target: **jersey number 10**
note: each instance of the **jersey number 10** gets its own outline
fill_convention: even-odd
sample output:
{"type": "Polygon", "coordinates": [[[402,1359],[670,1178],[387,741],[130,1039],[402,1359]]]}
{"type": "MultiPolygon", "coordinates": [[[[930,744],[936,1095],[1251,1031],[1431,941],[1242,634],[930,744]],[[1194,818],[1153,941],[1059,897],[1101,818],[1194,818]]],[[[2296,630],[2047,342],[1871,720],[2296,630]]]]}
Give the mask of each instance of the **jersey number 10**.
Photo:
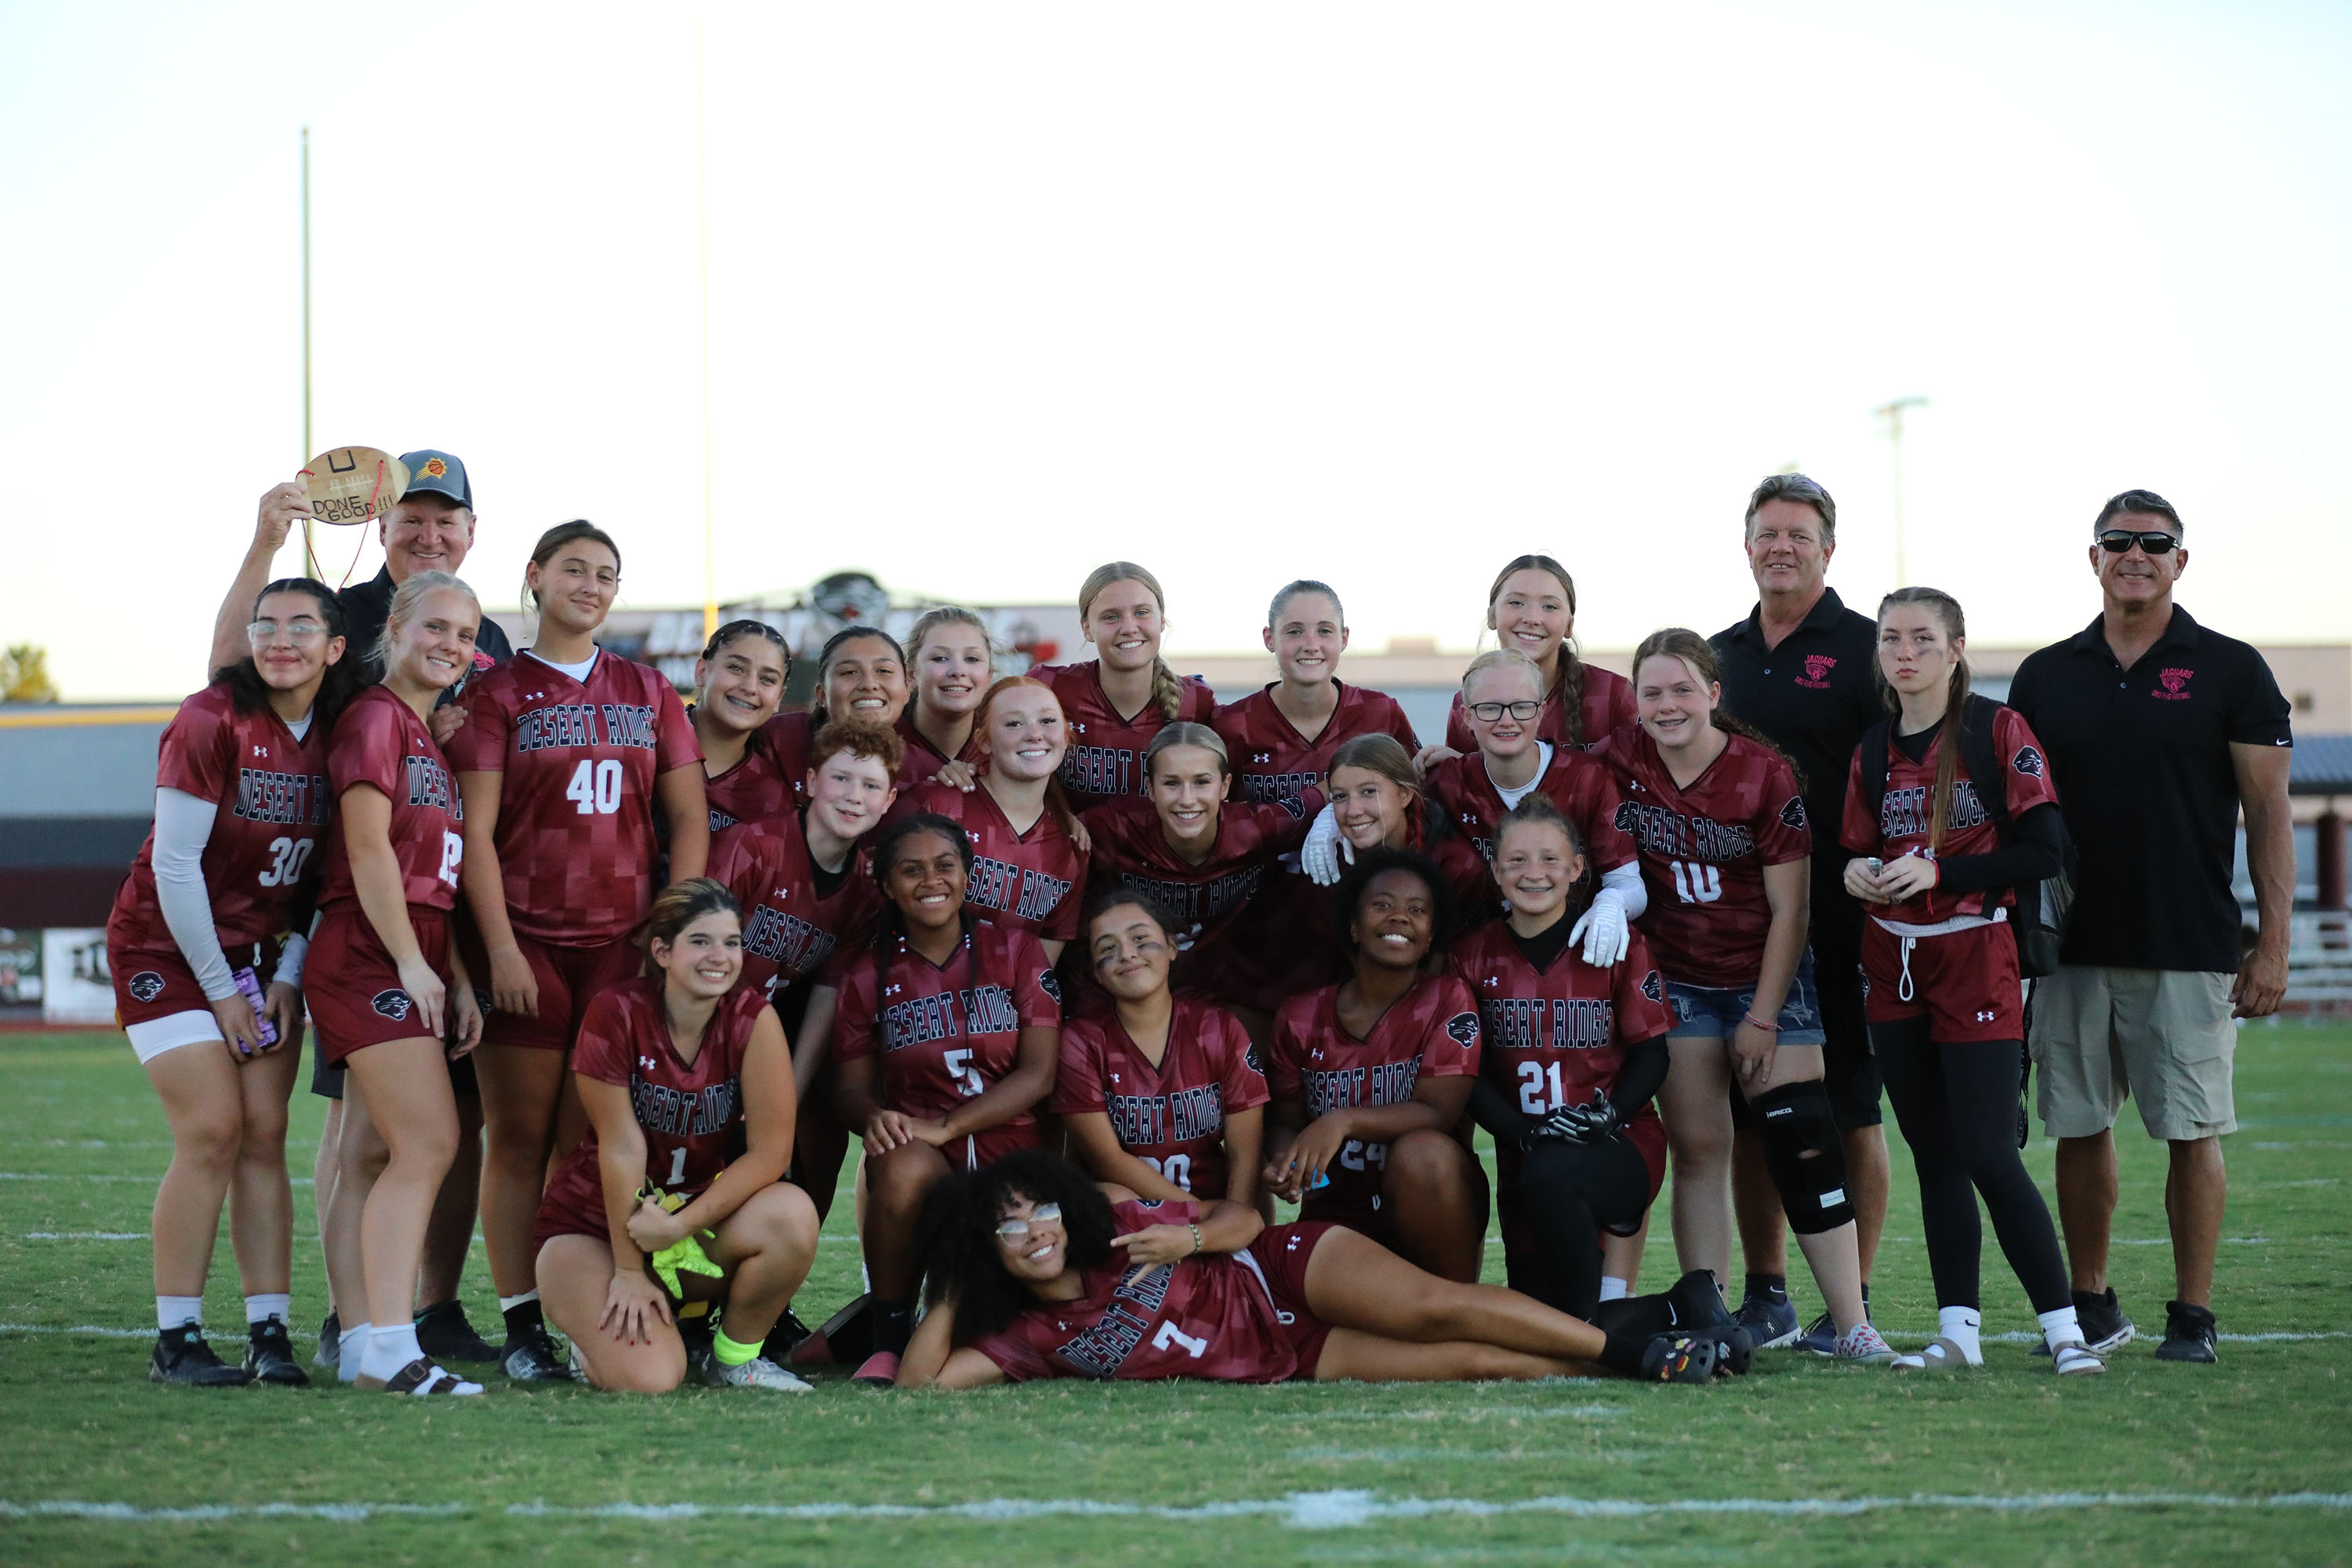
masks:
{"type": "Polygon", "coordinates": [[[583,815],[614,815],[619,810],[623,784],[622,765],[616,759],[596,762],[583,760],[578,764],[564,792],[566,798],[574,802],[577,812],[583,815]]]}
{"type": "Polygon", "coordinates": [[[1678,897],[1683,903],[1703,903],[1719,900],[1723,893],[1719,868],[1710,863],[1675,861],[1670,862],[1672,876],[1678,897]]]}

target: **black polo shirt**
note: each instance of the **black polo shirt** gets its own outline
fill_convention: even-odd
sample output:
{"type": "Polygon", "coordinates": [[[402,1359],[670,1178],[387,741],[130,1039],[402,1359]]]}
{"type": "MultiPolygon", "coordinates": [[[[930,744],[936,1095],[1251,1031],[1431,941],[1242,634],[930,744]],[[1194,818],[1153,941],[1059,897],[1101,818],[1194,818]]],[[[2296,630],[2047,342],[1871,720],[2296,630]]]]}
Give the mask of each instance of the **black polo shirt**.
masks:
{"type": "MultiPolygon", "coordinates": [[[[337,595],[346,619],[348,646],[367,659],[371,669],[380,678],[382,671],[374,658],[374,650],[387,620],[395,586],[385,566],[369,582],[346,587],[337,595]]],[[[478,632],[474,667],[477,672],[510,660],[514,654],[504,632],[486,613],[478,632]]],[[[441,702],[454,701],[463,681],[442,695],[441,702]]]]}
{"type": "Polygon", "coordinates": [[[2241,911],[2231,889],[2240,798],[2229,745],[2291,746],[2290,706],[2256,648],[2200,626],[2177,605],[2162,638],[2126,671],[2105,639],[2103,616],[2074,637],[2029,655],[2012,682],[2008,702],[2026,718],[2048,754],[2064,819],[2079,852],[2075,900],[2062,957],[2073,964],[2233,973],[2240,965],[2241,911]]]}
{"type": "Polygon", "coordinates": [[[1766,648],[1759,605],[1746,620],[1710,638],[1717,658],[1725,709],[1768,736],[1794,761],[1804,774],[1804,798],[1815,842],[1812,868],[1815,882],[1840,885],[1846,856],[1839,842],[1849,773],[1862,734],[1887,716],[1874,675],[1877,628],[1873,619],[1847,609],[1834,589],[1826,589],[1803,621],[1774,647],[1766,648]]]}

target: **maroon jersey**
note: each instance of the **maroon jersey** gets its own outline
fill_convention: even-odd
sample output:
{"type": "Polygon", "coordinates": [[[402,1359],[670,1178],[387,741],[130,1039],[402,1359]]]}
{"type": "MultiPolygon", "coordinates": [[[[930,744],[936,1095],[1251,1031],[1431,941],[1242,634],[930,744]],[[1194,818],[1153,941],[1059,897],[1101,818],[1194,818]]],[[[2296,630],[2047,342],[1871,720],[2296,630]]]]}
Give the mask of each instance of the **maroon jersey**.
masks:
{"type": "Polygon", "coordinates": [[[948,758],[936,750],[913,721],[915,701],[911,699],[893,727],[904,743],[903,760],[894,784],[898,791],[907,792],[929,784],[950,760],[958,760],[975,767],[987,756],[977,727],[955,759],[948,758]]]}
{"type": "Polygon", "coordinates": [[[729,887],[741,909],[743,969],[740,985],[770,995],[788,984],[818,975],[836,951],[867,942],[880,919],[884,902],[860,853],[854,848],[838,879],[821,875],[807,849],[803,812],[789,811],[761,825],[740,824],[713,837],[707,875],[729,887]]]}
{"type": "Polygon", "coordinates": [[[655,781],[664,773],[700,763],[700,752],[685,709],[665,676],[648,667],[601,651],[583,682],[527,652],[474,679],[467,700],[468,720],[452,737],[451,762],[456,771],[503,773],[495,839],[509,917],[517,933],[542,942],[582,944],[609,942],[625,934],[644,919],[656,891],[655,781]]]}
{"type": "MultiPolygon", "coordinates": [[[[1131,720],[1121,716],[1102,691],[1097,660],[1066,665],[1035,667],[1027,673],[1052,688],[1064,712],[1068,742],[1058,776],[1075,809],[1081,811],[1108,800],[1144,794],[1142,760],[1150,741],[1167,722],[1157,701],[1149,701],[1131,720]]],[[[1216,705],[1212,690],[1195,677],[1182,677],[1178,721],[1208,723],[1213,719],[1216,705]]]]}
{"type": "Polygon", "coordinates": [[[1475,995],[1481,1018],[1485,1075],[1525,1116],[1540,1119],[1565,1106],[1580,1105],[1614,1089],[1626,1045],[1664,1037],[1672,1027],[1662,978],[1641,932],[1633,932],[1624,961],[1605,969],[1588,964],[1576,942],[1565,945],[1548,968],[1538,969],[1522,952],[1507,922],[1497,921],[1454,945],[1448,958],[1448,970],[1475,995]]]}
{"type": "Polygon", "coordinates": [[[787,779],[773,746],[770,726],[764,726],[749,738],[742,757],[724,773],[706,777],[705,787],[710,833],[740,824],[761,825],[788,812],[798,797],[793,781],[787,779]]]}
{"type": "Polygon", "coordinates": [[[1275,706],[1272,683],[1239,702],[1219,710],[1213,722],[1226,745],[1234,779],[1233,797],[1255,804],[1299,797],[1307,788],[1322,788],[1331,754],[1347,741],[1366,733],[1385,733],[1398,740],[1410,754],[1418,750],[1417,739],[1402,708],[1388,694],[1333,681],[1339,695],[1337,708],[1318,737],[1308,741],[1275,706]]]}
{"type": "Polygon", "coordinates": [[[1221,809],[1216,840],[1210,855],[1200,866],[1187,864],[1169,847],[1154,806],[1143,800],[1115,800],[1085,813],[1084,823],[1091,837],[1094,877],[1100,882],[1150,893],[1164,905],[1180,923],[1175,935],[1180,951],[1189,955],[1187,980],[1210,984],[1219,942],[1274,868],[1276,857],[1296,851],[1323,801],[1319,791],[1308,790],[1304,797],[1259,805],[1229,801],[1221,809]]]}
{"type": "MultiPolygon", "coordinates": [[[[1612,870],[1635,860],[1634,845],[1616,823],[1617,788],[1607,769],[1575,749],[1556,746],[1550,765],[1535,784],[1582,834],[1589,857],[1600,873],[1612,870]]],[[[1484,757],[1475,751],[1430,768],[1425,781],[1429,791],[1451,817],[1456,831],[1470,839],[1483,859],[1492,861],[1497,827],[1507,810],[1487,773],[1484,757]]]]}
{"type": "MultiPolygon", "coordinates": [[[[1637,706],[1631,682],[1612,671],[1588,663],[1582,666],[1581,740],[1579,746],[1586,751],[1617,729],[1638,722],[1637,706]]],[[[1564,689],[1555,689],[1547,698],[1538,721],[1538,738],[1558,746],[1566,745],[1567,712],[1564,689]]],[[[1465,755],[1475,755],[1479,748],[1461,696],[1457,690],[1450,707],[1445,744],[1465,755]]]]}
{"type": "Polygon", "coordinates": [[[777,771],[791,795],[792,805],[806,804],[806,777],[813,765],[814,735],[817,726],[811,712],[782,712],[763,725],[760,734],[775,761],[777,771]]]}
{"type": "MultiPolygon", "coordinates": [[[[425,722],[388,689],[375,685],[355,698],[338,721],[329,746],[328,773],[335,797],[362,784],[379,789],[391,802],[389,840],[402,869],[406,903],[447,911],[455,907],[463,854],[462,805],[448,765],[425,722]]],[[[329,837],[321,908],[358,907],[341,813],[337,811],[329,837]]]]}
{"type": "MultiPolygon", "coordinates": [[[[223,949],[256,942],[289,930],[299,896],[316,886],[321,868],[311,860],[331,815],[327,730],[315,717],[300,741],[266,703],[251,713],[238,713],[225,682],[188,697],[162,737],[156,787],[175,790],[219,806],[201,862],[215,929],[223,949]]],[[[114,901],[110,925],[127,947],[174,945],[158,903],[152,865],[154,837],[152,829],[114,901]]]]}
{"type": "MultiPolygon", "coordinates": [[[[693,1062],[681,1060],[671,1037],[658,979],[633,978],[602,991],[588,1004],[572,1058],[572,1071],[584,1078],[626,1089],[646,1145],[645,1177],[656,1186],[691,1201],[709,1186],[725,1168],[730,1131],[743,1114],[741,1069],[755,1026],[766,1005],[757,991],[740,990],[722,999],[708,1022],[693,1062]]],[[[596,1217],[595,1234],[606,1233],[596,1130],[591,1125],[584,1138],[560,1163],[542,1201],[583,1219],[596,1217]]]]}
{"type": "Polygon", "coordinates": [[[1812,852],[1811,827],[1791,766],[1776,750],[1744,736],[1727,733],[1727,749],[1686,788],[1676,785],[1653,737],[1636,725],[1612,731],[1591,753],[1607,767],[1623,793],[1614,820],[1635,842],[1649,900],[1641,924],[1664,966],[1679,984],[1711,988],[1752,987],[1760,973],[1771,914],[1764,886],[1763,868],[1804,860],[1812,852]]]}
{"type": "MultiPolygon", "coordinates": [[[[1123,1264],[1123,1249],[1114,1248],[1110,1263],[1081,1273],[1086,1293],[1076,1300],[1033,1303],[1001,1331],[973,1345],[1013,1382],[1056,1377],[1141,1380],[1191,1377],[1229,1382],[1274,1383],[1294,1376],[1298,1362],[1256,1263],[1245,1254],[1201,1254],[1161,1265],[1123,1264]]],[[[1196,1224],[1204,1209],[1197,1202],[1128,1201],[1113,1205],[1117,1234],[1128,1234],[1155,1226],[1196,1224]]]]}
{"type": "Polygon", "coordinates": [[[1221,1008],[1190,997],[1174,998],[1166,1049],[1156,1067],[1129,1036],[1114,1011],[1100,1018],[1072,1019],[1064,1029],[1057,1081],[1049,1107],[1057,1113],[1103,1112],[1121,1147],[1183,1190],[1212,1198],[1227,1195],[1229,1173],[1223,1134],[1225,1114],[1265,1104],[1270,1097],[1255,1050],[1240,1021],[1221,1008]]]}
{"type": "MultiPolygon", "coordinates": [[[[838,955],[829,978],[840,987],[833,1048],[845,1060],[879,1053],[883,1100],[893,1109],[919,1120],[943,1120],[966,1100],[977,1098],[1016,1067],[1019,1033],[1025,1027],[1058,1028],[1062,1021],[1057,983],[1034,936],[977,921],[943,965],[936,966],[909,948],[903,936],[886,938],[882,952],[858,949],[838,955]]],[[[1002,1126],[1034,1127],[1034,1114],[1025,1110],[1002,1126]]]]}
{"type": "MultiPolygon", "coordinates": [[[[1843,846],[1856,856],[1877,856],[1888,863],[1906,854],[1927,854],[1930,836],[1929,802],[1933,795],[1939,747],[1951,742],[1954,716],[1948,713],[1921,762],[1910,762],[1890,735],[1886,789],[1878,823],[1872,823],[1861,774],[1862,758],[1859,747],[1851,766],[1842,835],[1843,846]]],[[[2022,715],[2003,705],[1993,718],[1992,752],[2000,765],[2009,817],[2013,822],[2035,807],[2058,802],[2046,754],[2022,715]]],[[[1939,855],[1956,857],[1990,853],[1999,847],[1999,834],[1963,764],[1956,772],[1939,855]]],[[[1934,889],[1895,906],[1868,905],[1865,910],[1878,918],[1906,924],[1934,925],[1959,916],[1990,916],[1994,895],[1981,890],[1954,895],[1934,889]]],[[[2011,890],[1999,889],[1998,904],[2014,902],[2011,890]]]]}
{"type": "MultiPolygon", "coordinates": [[[[1277,1013],[1265,1072],[1274,1098],[1300,1102],[1308,1120],[1353,1106],[1391,1106],[1411,1100],[1420,1077],[1473,1077],[1479,1071],[1481,1033],[1473,994],[1458,977],[1424,975],[1381,1016],[1365,1039],[1351,1036],[1338,1017],[1337,984],[1289,999],[1277,1013]]],[[[1387,1142],[1349,1139],[1328,1171],[1329,1184],[1304,1194],[1300,1219],[1362,1223],[1379,1212],[1387,1142]]]]}
{"type": "Polygon", "coordinates": [[[929,811],[962,825],[974,852],[964,902],[994,924],[1031,931],[1042,940],[1067,942],[1076,937],[1090,856],[1077,848],[1051,808],[1043,813],[1025,834],[1015,830],[986,787],[977,786],[968,793],[945,784],[925,784],[898,797],[892,816],[929,811]]]}

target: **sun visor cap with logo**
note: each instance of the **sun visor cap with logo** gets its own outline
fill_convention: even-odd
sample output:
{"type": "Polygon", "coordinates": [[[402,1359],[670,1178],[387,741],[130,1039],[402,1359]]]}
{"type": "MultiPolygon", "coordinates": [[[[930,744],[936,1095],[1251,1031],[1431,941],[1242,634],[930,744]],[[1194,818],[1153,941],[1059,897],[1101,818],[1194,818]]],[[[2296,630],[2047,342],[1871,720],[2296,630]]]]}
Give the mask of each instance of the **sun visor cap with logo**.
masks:
{"type": "Polygon", "coordinates": [[[451,500],[471,510],[474,506],[468,474],[461,459],[446,452],[425,449],[404,454],[401,459],[411,476],[405,495],[434,494],[451,500]]]}

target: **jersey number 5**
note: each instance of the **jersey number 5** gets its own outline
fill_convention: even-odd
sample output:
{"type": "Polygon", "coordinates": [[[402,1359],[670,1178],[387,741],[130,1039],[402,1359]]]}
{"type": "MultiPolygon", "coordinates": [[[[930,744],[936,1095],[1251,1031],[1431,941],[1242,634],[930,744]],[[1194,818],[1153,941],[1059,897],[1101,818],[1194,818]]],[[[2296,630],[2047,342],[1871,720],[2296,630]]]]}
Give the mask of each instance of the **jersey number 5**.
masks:
{"type": "Polygon", "coordinates": [[[577,812],[583,815],[613,815],[618,812],[622,795],[622,765],[616,759],[596,762],[583,760],[578,764],[564,792],[566,798],[574,802],[577,812]]]}
{"type": "Polygon", "coordinates": [[[959,1093],[968,1098],[976,1097],[983,1093],[986,1086],[971,1064],[972,1048],[957,1048],[943,1052],[942,1064],[959,1093]]]}

